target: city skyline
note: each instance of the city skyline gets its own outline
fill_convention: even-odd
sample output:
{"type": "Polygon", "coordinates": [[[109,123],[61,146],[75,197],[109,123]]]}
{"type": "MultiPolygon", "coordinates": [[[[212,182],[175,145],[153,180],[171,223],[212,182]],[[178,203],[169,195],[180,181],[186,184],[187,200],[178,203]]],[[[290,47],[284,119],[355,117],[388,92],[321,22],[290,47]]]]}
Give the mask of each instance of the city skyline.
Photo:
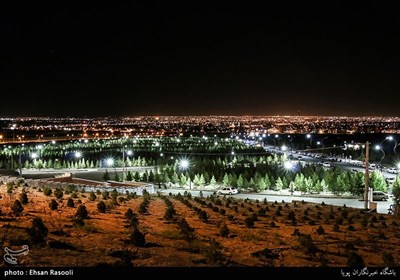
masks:
{"type": "Polygon", "coordinates": [[[399,41],[395,35],[400,23],[396,13],[400,5],[392,0],[382,3],[375,1],[365,1],[361,4],[344,1],[326,1],[317,4],[311,1],[296,3],[284,1],[191,1],[187,3],[172,1],[134,1],[104,5],[55,5],[51,7],[39,5],[9,8],[2,18],[0,33],[3,42],[0,54],[2,61],[0,80],[0,89],[4,96],[0,117],[37,116],[62,117],[84,117],[159,115],[217,115],[390,116],[399,116],[397,105],[400,101],[397,65],[399,61],[399,41]]]}

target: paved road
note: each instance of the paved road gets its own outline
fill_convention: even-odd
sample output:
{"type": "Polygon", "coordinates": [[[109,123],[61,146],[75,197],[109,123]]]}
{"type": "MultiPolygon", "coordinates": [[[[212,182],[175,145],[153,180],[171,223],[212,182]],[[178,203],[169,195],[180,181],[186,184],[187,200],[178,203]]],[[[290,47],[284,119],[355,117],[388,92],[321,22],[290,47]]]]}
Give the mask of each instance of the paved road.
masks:
{"type": "MultiPolygon", "coordinates": [[[[104,173],[107,169],[110,173],[110,171],[120,172],[124,171],[122,167],[109,167],[105,168],[96,168],[74,169],[66,169],[68,168],[62,169],[22,169],[22,173],[23,175],[30,174],[50,174],[71,173],[75,174],[77,173],[98,172],[104,173]]],[[[154,170],[155,166],[140,166],[136,167],[125,167],[125,171],[139,172],[143,172],[147,170],[154,170]]]]}
{"type": "MultiPolygon", "coordinates": [[[[265,198],[269,201],[276,201],[280,202],[283,200],[286,202],[291,202],[294,200],[300,201],[303,200],[307,202],[320,203],[324,202],[325,204],[339,206],[343,206],[344,204],[348,207],[363,209],[364,207],[364,202],[357,199],[345,198],[322,198],[299,196],[273,195],[257,194],[246,194],[241,193],[231,196],[238,199],[245,199],[247,198],[255,200],[257,199],[261,201],[265,198]]],[[[377,201],[377,212],[380,213],[387,214],[390,204],[394,204],[391,199],[387,201],[377,201]]],[[[165,194],[171,193],[176,194],[180,192],[182,195],[184,191],[189,191],[194,196],[199,196],[199,191],[195,190],[175,189],[160,189],[161,192],[165,194]]],[[[204,196],[208,196],[213,193],[210,191],[202,191],[204,196]]]]}

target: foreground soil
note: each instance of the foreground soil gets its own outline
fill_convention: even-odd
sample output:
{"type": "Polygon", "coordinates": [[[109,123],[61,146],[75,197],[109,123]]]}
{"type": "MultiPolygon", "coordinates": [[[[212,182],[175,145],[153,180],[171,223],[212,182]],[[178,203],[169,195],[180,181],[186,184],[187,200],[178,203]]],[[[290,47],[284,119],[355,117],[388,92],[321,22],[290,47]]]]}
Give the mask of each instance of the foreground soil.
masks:
{"type": "MultiPolygon", "coordinates": [[[[19,265],[43,267],[82,266],[118,266],[173,267],[247,266],[254,267],[310,267],[327,266],[336,267],[363,266],[374,267],[399,266],[400,258],[400,221],[393,216],[374,213],[363,213],[358,209],[300,202],[291,203],[267,201],[234,200],[234,198],[216,197],[195,199],[187,195],[161,197],[155,195],[151,196],[146,212],[141,214],[139,210],[144,197],[135,197],[119,196],[114,203],[112,198],[104,199],[102,194],[96,194],[96,199],[92,201],[88,193],[64,193],[62,198],[56,199],[53,194],[47,196],[37,189],[27,189],[28,203],[23,205],[23,212],[17,216],[11,208],[16,199],[20,199],[22,187],[14,188],[11,194],[7,192],[7,187],[3,184],[0,188],[0,236],[2,246],[18,250],[25,244],[29,245],[29,254],[18,257],[19,265]],[[36,244],[26,230],[32,226],[32,220],[39,216],[48,230],[44,244],[36,244]],[[124,216],[130,207],[138,219],[137,228],[145,237],[145,244],[135,245],[131,238],[133,229],[130,220],[124,216]],[[75,221],[74,216],[79,205],[85,205],[90,214],[82,225],[75,221]],[[102,200],[108,206],[105,213],[99,212],[97,205],[102,200]],[[57,210],[50,210],[49,203],[54,198],[59,204],[57,210]],[[168,200],[175,213],[171,215],[166,215],[168,200]],[[67,207],[67,199],[73,197],[74,207],[67,207]]],[[[4,261],[1,266],[7,265],[4,261]]]]}

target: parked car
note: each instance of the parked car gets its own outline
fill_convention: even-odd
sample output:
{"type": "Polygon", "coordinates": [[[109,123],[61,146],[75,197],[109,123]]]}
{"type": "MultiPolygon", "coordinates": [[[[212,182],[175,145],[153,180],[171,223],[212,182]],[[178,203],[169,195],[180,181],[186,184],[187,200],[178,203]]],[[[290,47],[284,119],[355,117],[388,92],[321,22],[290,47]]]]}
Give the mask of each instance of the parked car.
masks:
{"type": "Polygon", "coordinates": [[[392,167],[388,169],[387,168],[387,172],[394,174],[397,174],[398,172],[397,168],[392,167]]]}
{"type": "Polygon", "coordinates": [[[385,201],[390,197],[387,194],[381,191],[373,191],[373,201],[385,201]]]}
{"type": "Polygon", "coordinates": [[[217,194],[220,195],[227,195],[238,194],[238,190],[236,188],[232,187],[225,187],[217,191],[217,194]]]}

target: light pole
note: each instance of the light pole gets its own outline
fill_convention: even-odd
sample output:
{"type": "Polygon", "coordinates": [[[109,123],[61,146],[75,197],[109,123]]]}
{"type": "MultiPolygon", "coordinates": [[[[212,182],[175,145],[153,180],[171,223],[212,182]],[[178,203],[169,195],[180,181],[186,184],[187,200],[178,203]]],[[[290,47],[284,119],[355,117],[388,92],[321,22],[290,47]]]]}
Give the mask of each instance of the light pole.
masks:
{"type": "Polygon", "coordinates": [[[394,144],[393,152],[396,153],[396,149],[399,144],[398,143],[396,139],[392,136],[388,136],[379,144],[381,145],[385,140],[394,141],[395,141],[395,146],[394,144]]]}
{"type": "Polygon", "coordinates": [[[380,165],[385,156],[385,152],[384,151],[380,145],[375,145],[375,150],[380,151],[382,151],[383,155],[378,164],[378,167],[380,165]]]}
{"type": "MultiPolygon", "coordinates": [[[[106,164],[108,167],[112,167],[114,164],[114,159],[112,158],[107,158],[106,160],[106,164]]],[[[116,174],[116,169],[115,172],[116,174]]]]}
{"type": "Polygon", "coordinates": [[[126,146],[122,145],[122,182],[125,182],[125,147],[126,146]]]}
{"type": "MultiPolygon", "coordinates": [[[[180,162],[180,169],[184,171],[186,171],[189,167],[189,161],[186,159],[182,159],[180,162]]],[[[190,173],[189,176],[189,189],[191,189],[191,184],[190,173]]]]}
{"type": "Polygon", "coordinates": [[[21,179],[22,175],[22,150],[24,146],[24,144],[21,144],[21,147],[19,149],[19,161],[18,159],[19,163],[19,176],[21,179]]]}
{"type": "MultiPolygon", "coordinates": [[[[284,166],[285,170],[289,172],[293,171],[294,167],[294,163],[291,161],[289,160],[284,162],[284,166]]],[[[292,196],[294,191],[293,189],[293,186],[291,183],[290,190],[292,196]]]]}
{"type": "Polygon", "coordinates": [[[309,143],[310,146],[308,147],[312,148],[312,140],[313,142],[312,135],[311,134],[307,134],[306,137],[306,138],[310,140],[309,143]]]}
{"type": "Polygon", "coordinates": [[[365,184],[364,201],[364,209],[367,210],[368,210],[368,203],[369,181],[369,142],[367,141],[365,146],[366,148],[365,166],[365,184]]]}

